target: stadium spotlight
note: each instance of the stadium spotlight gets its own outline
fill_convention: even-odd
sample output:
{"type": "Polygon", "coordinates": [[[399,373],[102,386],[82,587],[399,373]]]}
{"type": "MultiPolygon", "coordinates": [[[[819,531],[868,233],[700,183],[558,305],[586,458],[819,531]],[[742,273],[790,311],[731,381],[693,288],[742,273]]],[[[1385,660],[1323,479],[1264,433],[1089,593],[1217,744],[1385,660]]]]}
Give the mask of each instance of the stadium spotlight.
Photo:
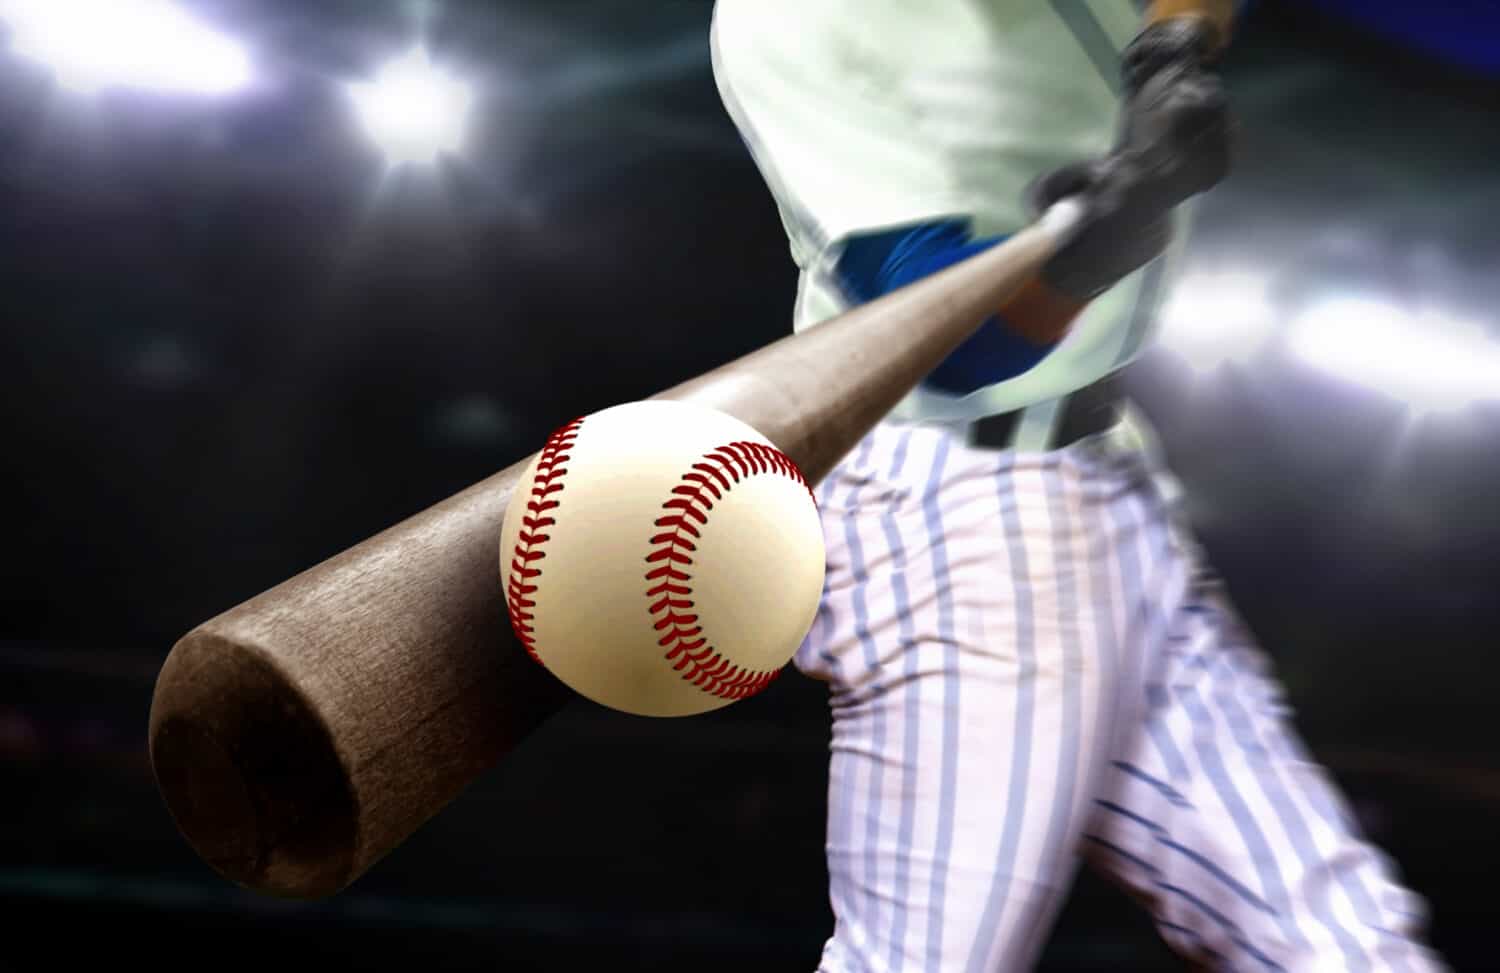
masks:
{"type": "Polygon", "coordinates": [[[1263,276],[1244,271],[1190,272],[1172,289],[1160,313],[1160,344],[1179,355],[1198,371],[1210,371],[1227,362],[1248,358],[1263,344],[1274,326],[1275,316],[1269,293],[1269,281],[1263,276]]]}
{"type": "Polygon", "coordinates": [[[1500,400],[1500,343],[1476,324],[1433,313],[1410,313],[1379,300],[1344,298],[1316,304],[1297,317],[1288,338],[1289,349],[1306,363],[1397,397],[1420,409],[1452,410],[1482,399],[1500,400]]]}
{"type": "Polygon", "coordinates": [[[252,78],[251,60],[239,44],[193,18],[167,0],[0,0],[0,20],[8,26],[14,53],[51,69],[60,86],[87,94],[108,88],[125,88],[210,95],[230,93],[247,85],[252,78]]]}
{"type": "Polygon", "coordinates": [[[425,49],[419,48],[389,63],[371,81],[349,84],[349,92],[368,134],[381,148],[391,162],[431,162],[444,153],[455,153],[461,148],[472,95],[468,85],[446,74],[433,65],[425,49]]]}

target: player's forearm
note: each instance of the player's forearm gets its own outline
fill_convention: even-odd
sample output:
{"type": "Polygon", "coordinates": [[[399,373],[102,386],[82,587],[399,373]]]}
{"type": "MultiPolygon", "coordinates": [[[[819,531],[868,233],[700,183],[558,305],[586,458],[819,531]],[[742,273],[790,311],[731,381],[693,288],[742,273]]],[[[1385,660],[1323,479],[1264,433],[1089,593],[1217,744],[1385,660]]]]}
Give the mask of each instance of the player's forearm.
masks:
{"type": "Polygon", "coordinates": [[[1028,282],[999,310],[999,320],[1014,333],[1026,339],[1041,349],[1048,349],[1062,340],[1089,302],[1069,296],[1052,287],[1039,277],[1028,282]]]}
{"type": "Polygon", "coordinates": [[[1233,32],[1237,3],[1233,0],[1152,0],[1145,15],[1146,26],[1181,17],[1201,17],[1212,29],[1212,47],[1218,51],[1228,44],[1233,32]]]}
{"type": "Polygon", "coordinates": [[[1210,68],[1219,51],[1229,42],[1237,0],[1153,0],[1146,12],[1146,24],[1121,54],[1123,120],[1119,142],[1108,158],[1071,164],[1050,172],[1028,190],[1029,207],[1037,214],[1069,195],[1086,200],[1085,228],[1045,266],[1034,293],[1016,295],[1017,309],[1005,308],[1006,321],[1036,323],[1038,334],[1055,335],[1058,341],[1086,305],[1094,298],[1161,253],[1170,235],[1169,211],[1179,203],[1215,185],[1227,173],[1230,123],[1220,83],[1210,68]]]}

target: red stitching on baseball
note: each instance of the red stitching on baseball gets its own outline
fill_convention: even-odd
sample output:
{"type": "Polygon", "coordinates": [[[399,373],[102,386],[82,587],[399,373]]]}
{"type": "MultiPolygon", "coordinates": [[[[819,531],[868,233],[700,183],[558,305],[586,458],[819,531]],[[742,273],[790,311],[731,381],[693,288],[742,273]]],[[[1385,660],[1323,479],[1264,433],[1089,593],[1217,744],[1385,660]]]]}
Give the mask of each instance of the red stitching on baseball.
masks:
{"type": "Polygon", "coordinates": [[[658,644],[667,650],[664,657],[685,680],[714,696],[737,701],[760,692],[779,676],[782,670],[755,671],[733,666],[706,641],[691,599],[691,575],[682,569],[693,564],[691,555],[710,511],[742,478],[764,473],[789,477],[802,485],[817,502],[810,485],[792,460],[776,448],[753,442],[732,442],[709,452],[686,473],[662,507],[669,513],[653,522],[657,528],[669,528],[651,536],[652,551],[645,560],[654,567],[645,574],[647,582],[658,582],[646,590],[655,630],[662,633],[658,644]]]}
{"type": "Polygon", "coordinates": [[[580,417],[556,430],[542,449],[533,479],[530,498],[514,550],[507,585],[507,602],[514,631],[531,658],[544,665],[536,650],[532,610],[537,603],[530,596],[538,590],[536,580],[543,572],[535,563],[545,558],[546,551],[540,549],[551,536],[543,530],[557,522],[553,513],[562,502],[554,496],[565,488],[562,479],[568,471],[564,465],[571,457],[569,449],[575,444],[579,429],[584,420],[580,417]]]}

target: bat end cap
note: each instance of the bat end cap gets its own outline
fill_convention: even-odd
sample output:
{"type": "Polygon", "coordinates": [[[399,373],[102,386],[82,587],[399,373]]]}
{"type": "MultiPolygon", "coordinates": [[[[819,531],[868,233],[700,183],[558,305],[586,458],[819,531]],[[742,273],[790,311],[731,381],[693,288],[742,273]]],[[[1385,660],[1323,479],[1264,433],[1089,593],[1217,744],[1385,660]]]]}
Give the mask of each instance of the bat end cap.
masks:
{"type": "Polygon", "coordinates": [[[168,717],[156,727],[151,739],[151,758],[159,789],[178,827],[201,858],[229,878],[242,882],[256,873],[262,836],[250,789],[226,746],[201,726],[188,719],[168,717]]]}
{"type": "Polygon", "coordinates": [[[218,873],[235,884],[278,897],[315,900],[341,890],[353,874],[358,824],[351,784],[322,718],[288,678],[249,643],[199,628],[185,637],[172,650],[158,678],[150,717],[149,752],[158,789],[180,832],[195,852],[218,873]]]}

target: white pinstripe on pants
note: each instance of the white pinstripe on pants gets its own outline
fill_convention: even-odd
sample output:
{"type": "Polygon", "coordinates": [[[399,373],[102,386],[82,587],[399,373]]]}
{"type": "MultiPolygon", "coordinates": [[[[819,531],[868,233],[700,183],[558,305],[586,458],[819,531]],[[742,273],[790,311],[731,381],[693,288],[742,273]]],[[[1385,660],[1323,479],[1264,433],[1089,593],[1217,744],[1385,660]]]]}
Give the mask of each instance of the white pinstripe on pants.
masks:
{"type": "Polygon", "coordinates": [[[1158,488],[1163,476],[1144,452],[1120,447],[1107,433],[1054,452],[983,451],[936,427],[881,424],[820,487],[829,562],[823,609],[796,660],[801,671],[830,683],[833,724],[827,849],[836,926],[819,965],[823,971],[1009,971],[1032,966],[1084,853],[1149,903],[1162,934],[1173,947],[1222,968],[1254,970],[1430,970],[1438,961],[1416,941],[1423,904],[1398,885],[1388,862],[1358,836],[1338,795],[1301,749],[1263,657],[1234,616],[1158,488]]]}

